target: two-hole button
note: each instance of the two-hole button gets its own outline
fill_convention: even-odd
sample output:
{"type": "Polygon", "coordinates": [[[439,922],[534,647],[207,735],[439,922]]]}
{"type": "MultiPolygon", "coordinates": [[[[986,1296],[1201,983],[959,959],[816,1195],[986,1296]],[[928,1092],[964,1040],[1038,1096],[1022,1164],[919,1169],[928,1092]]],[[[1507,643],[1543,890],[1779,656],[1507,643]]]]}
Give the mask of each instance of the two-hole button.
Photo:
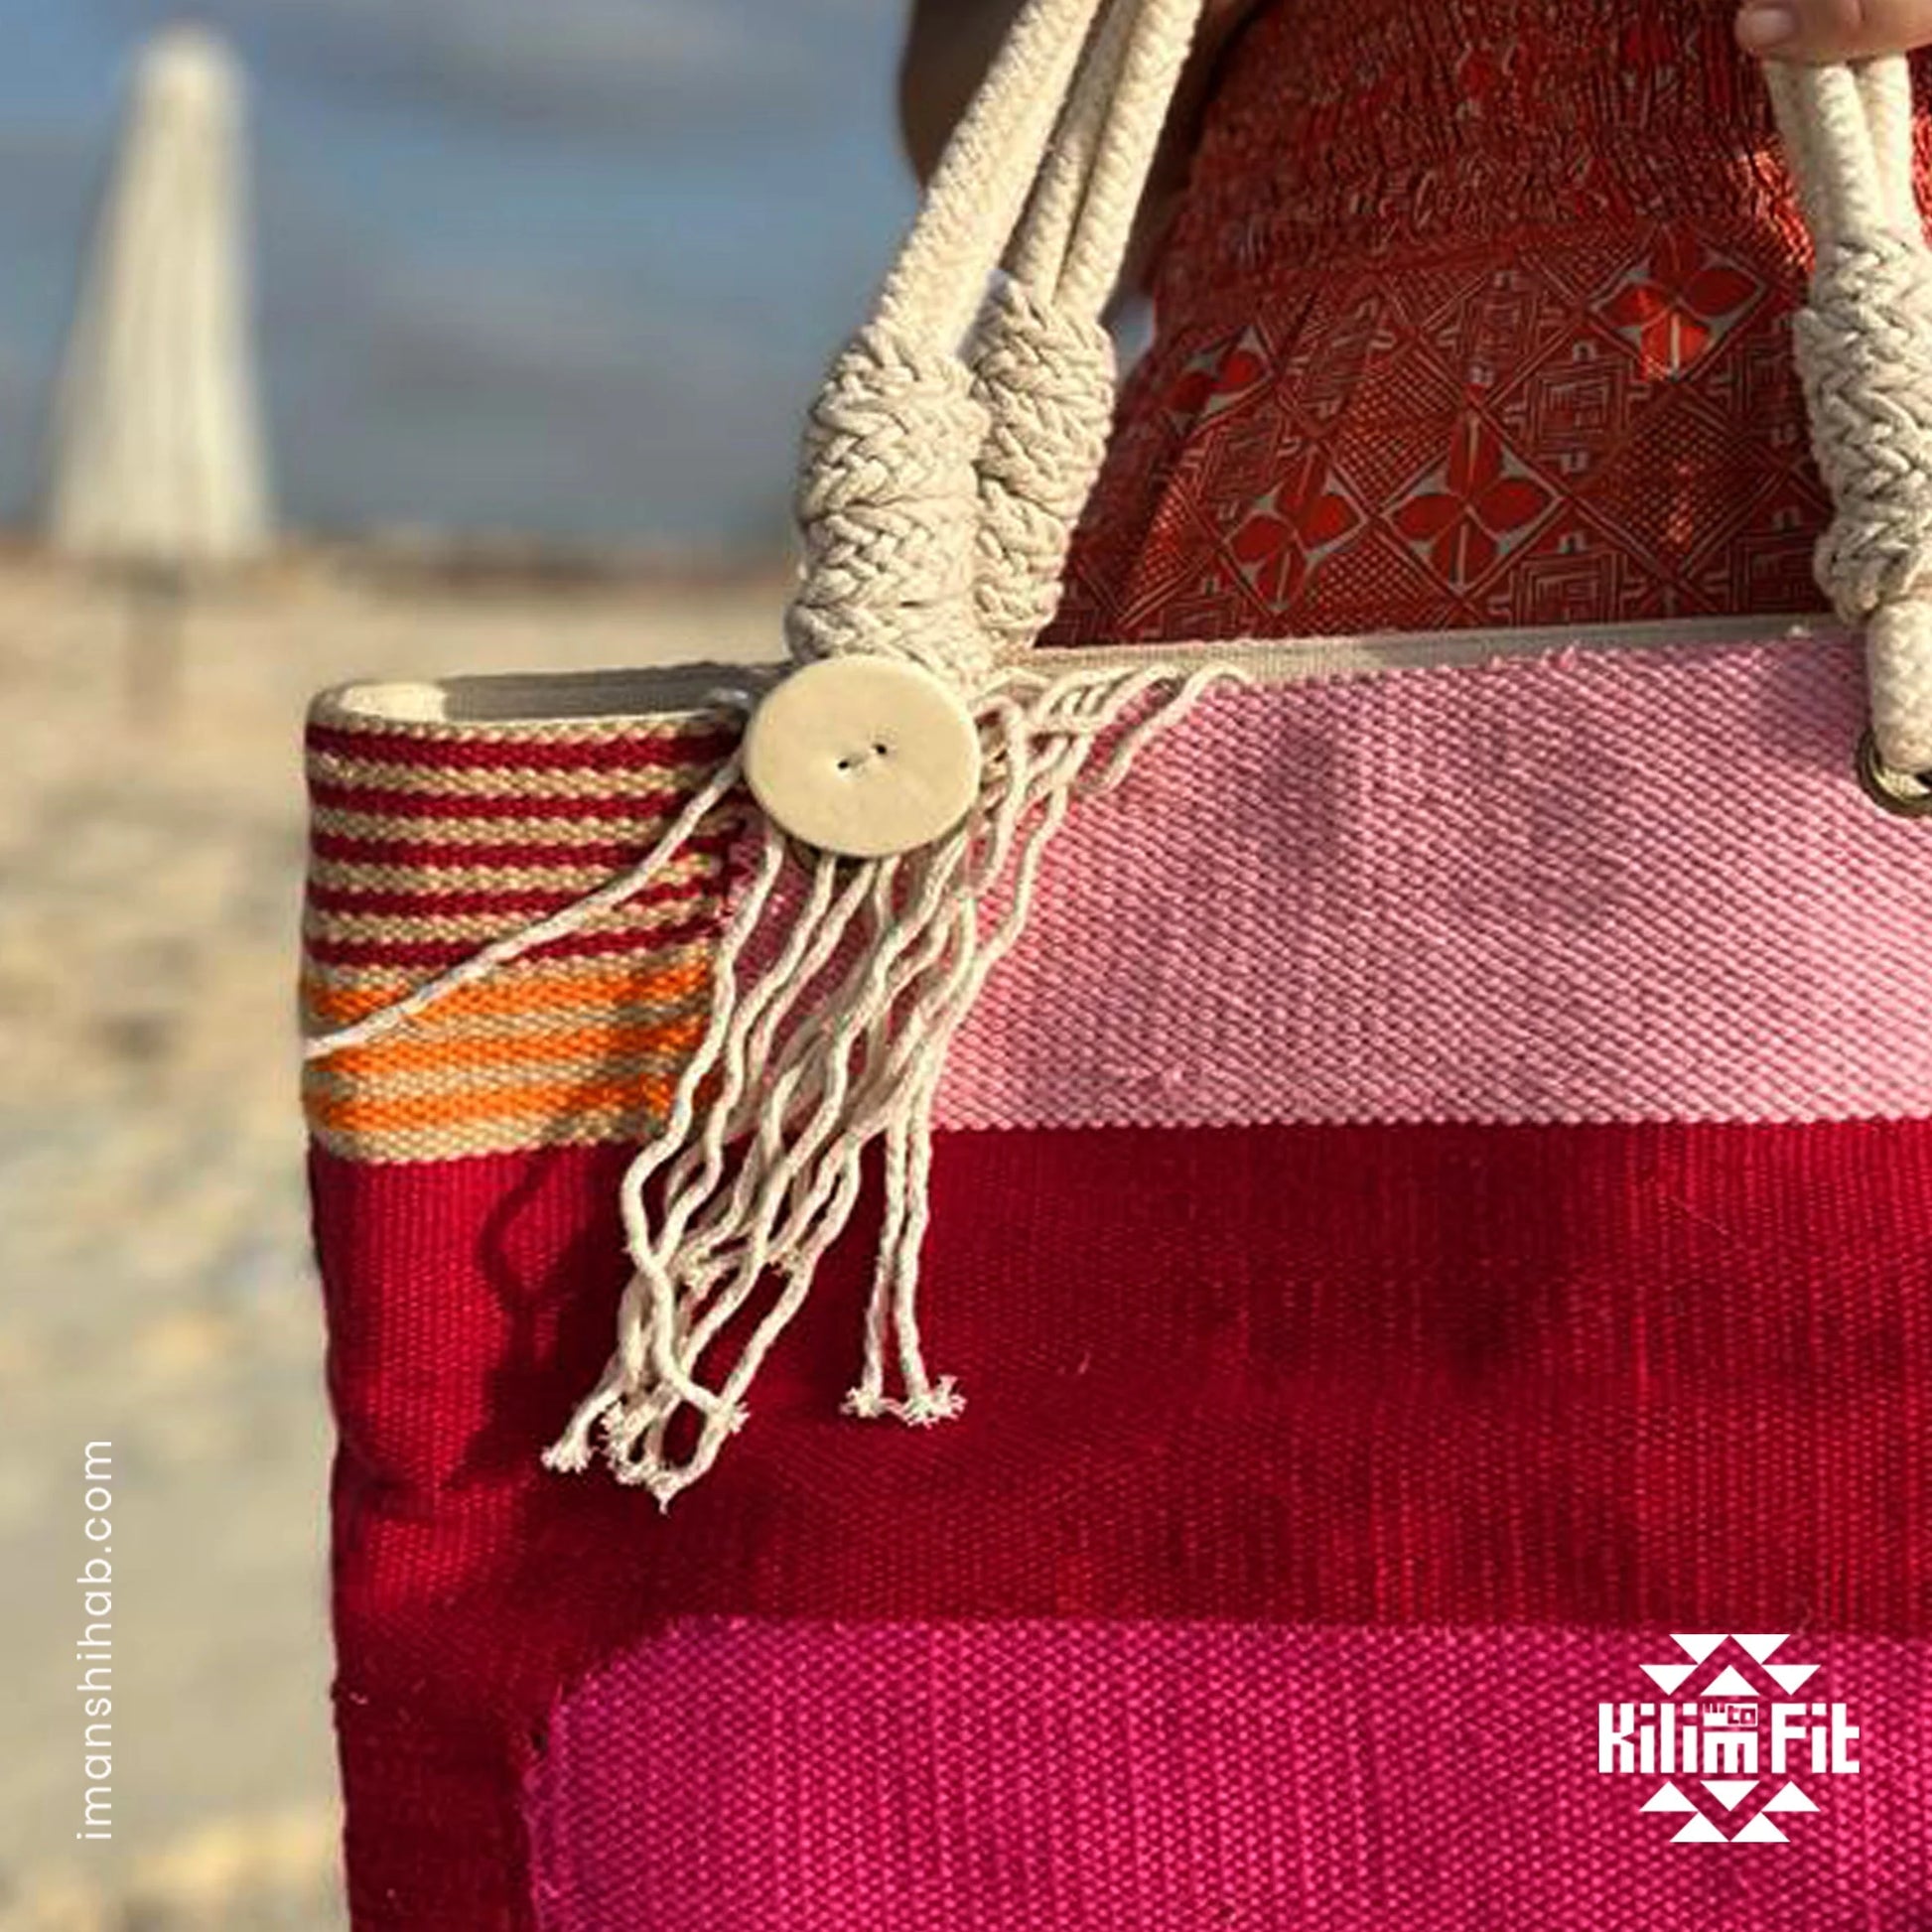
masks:
{"type": "Polygon", "coordinates": [[[839,855],[873,859],[913,850],[941,838],[959,823],[980,793],[982,756],[978,728],[963,699],[951,686],[916,664],[896,658],[855,656],[817,660],[788,675],[765,697],[752,716],[744,746],[746,778],[758,802],[777,825],[803,843],[839,855]]]}

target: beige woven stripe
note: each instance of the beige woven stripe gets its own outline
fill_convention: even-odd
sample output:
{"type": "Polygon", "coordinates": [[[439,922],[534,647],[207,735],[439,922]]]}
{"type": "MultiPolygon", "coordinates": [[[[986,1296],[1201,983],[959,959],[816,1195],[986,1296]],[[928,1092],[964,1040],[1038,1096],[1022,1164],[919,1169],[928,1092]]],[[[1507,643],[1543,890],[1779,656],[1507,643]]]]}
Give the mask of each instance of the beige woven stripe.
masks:
{"type": "MultiPolygon", "coordinates": [[[[626,935],[635,945],[620,954],[524,960],[476,994],[470,1011],[460,996],[398,1037],[305,1068],[301,1093],[317,1144],[348,1159],[371,1162],[427,1161],[642,1138],[652,1132],[689,1047],[658,1042],[639,1047],[638,1035],[699,1025],[710,1004],[709,941],[658,944],[656,937],[720,909],[725,873],[722,855],[686,853],[661,874],[661,884],[693,890],[668,903],[628,902],[593,921],[587,930],[626,935]],[[408,1119],[424,1109],[447,1119],[408,1119]]],[[[313,834],[415,843],[430,852],[461,845],[644,849],[667,820],[667,801],[696,790],[712,773],[710,760],[643,772],[436,769],[320,753],[309,759],[313,778],[391,789],[407,797],[621,801],[634,794],[638,807],[622,816],[487,819],[462,813],[414,815],[321,807],[311,813],[313,834]]],[[[529,892],[561,904],[604,884],[619,867],[608,856],[573,861],[442,866],[320,859],[312,851],[308,879],[316,889],[395,893],[421,908],[402,915],[330,912],[304,902],[304,1032],[314,1035],[342,1022],[329,995],[351,995],[357,1013],[414,989],[429,968],[323,965],[309,949],[320,943],[483,945],[530,916],[519,912],[449,913],[432,909],[438,895],[529,892]]]]}
{"type": "Polygon", "coordinates": [[[371,1164],[438,1162],[480,1156],[527,1152],[540,1147],[641,1143],[661,1125],[661,1116],[649,1108],[574,1109],[535,1122],[476,1123],[453,1129],[398,1131],[377,1135],[348,1134],[311,1121],[310,1132],[318,1144],[343,1159],[371,1164]]]}
{"type": "MultiPolygon", "coordinates": [[[[472,949],[487,943],[527,914],[498,912],[453,915],[338,913],[307,910],[302,915],[302,936],[309,945],[363,944],[377,946],[424,943],[459,945],[472,949]]],[[[703,895],[658,904],[621,906],[586,924],[585,931],[599,936],[628,934],[645,946],[659,933],[677,930],[707,912],[709,901],[703,895]]],[[[420,975],[427,978],[432,969],[424,967],[420,975]]],[[[579,955],[594,959],[603,955],[579,955]]]]}
{"type": "MultiPolygon", "coordinates": [[[[470,893],[538,893],[559,903],[578,897],[621,870],[627,860],[599,856],[580,862],[544,862],[522,866],[449,866],[387,860],[316,859],[309,864],[309,886],[339,893],[402,893],[423,903],[423,917],[448,917],[430,909],[437,898],[470,893]]],[[[721,887],[725,878],[724,852],[686,852],[653,880],[653,892],[662,887],[721,887]]],[[[650,848],[648,843],[617,838],[612,844],[626,855],[633,847],[639,858],[650,848]]],[[[656,904],[621,907],[621,915],[647,915],[665,910],[656,904]]],[[[515,910],[493,914],[496,932],[522,917],[515,910]]],[[[600,928],[614,916],[607,912],[594,923],[600,928]]]]}
{"type": "MultiPolygon", "coordinates": [[[[378,683],[355,682],[323,690],[312,699],[308,722],[339,736],[352,734],[378,748],[386,743],[411,746],[487,744],[509,751],[521,746],[580,745],[674,745],[717,737],[724,720],[718,713],[686,707],[672,712],[653,704],[638,705],[641,691],[661,688],[653,674],[614,673],[612,708],[593,714],[525,715],[514,718],[403,718],[380,715],[362,707],[358,694],[395,689],[378,683]]],[[[496,680],[498,690],[505,684],[550,688],[556,680],[542,674],[496,680]]],[[[741,667],[720,665],[709,668],[725,673],[741,667]]]]}
{"type": "Polygon", "coordinates": [[[406,817],[392,812],[376,813],[332,806],[312,807],[310,822],[317,833],[359,839],[410,839],[467,844],[500,843],[513,844],[579,845],[649,840],[669,822],[670,813],[640,804],[624,813],[563,819],[515,817],[489,818],[444,814],[406,817]]]}
{"type": "MultiPolygon", "coordinates": [[[[439,893],[539,891],[556,895],[560,901],[580,897],[602,885],[622,867],[603,859],[582,864],[547,864],[536,866],[435,866],[316,859],[311,862],[310,878],[316,885],[339,890],[386,891],[430,897],[439,893]]],[[[701,854],[681,858],[661,871],[663,885],[722,880],[724,865],[720,857],[701,854]]],[[[635,909],[640,916],[660,924],[689,914],[689,902],[683,908],[646,905],[635,909]]],[[[493,932],[518,923],[517,913],[494,915],[493,932]]],[[[637,857],[641,858],[649,847],[640,844],[637,857]]]]}
{"type": "MultiPolygon", "coordinates": [[[[484,985],[454,996],[438,1010],[440,1025],[460,1016],[467,1021],[477,1016],[478,1004],[499,1000],[519,1011],[534,1001],[548,1009],[565,1010],[580,991],[597,1004],[590,1011],[599,1011],[609,1000],[603,989],[613,982],[642,984],[685,971],[708,960],[711,945],[705,940],[692,940],[634,956],[599,957],[573,956],[519,960],[484,985]]],[[[411,991],[428,974],[422,969],[394,966],[341,966],[304,958],[303,985],[330,994],[348,994],[367,1006],[382,1005],[411,991]]]]}
{"type": "Polygon", "coordinates": [[[328,753],[311,753],[306,766],[312,779],[340,784],[365,786],[413,795],[438,794],[484,798],[592,798],[604,800],[660,793],[688,796],[718,767],[715,760],[680,762],[670,766],[620,770],[538,770],[527,768],[431,767],[385,763],[378,759],[328,753]]]}
{"type": "MultiPolygon", "coordinates": [[[[544,675],[496,679],[490,688],[500,696],[505,686],[525,688],[532,701],[514,718],[422,718],[386,716],[365,706],[371,694],[390,700],[399,688],[392,684],[358,682],[325,689],[313,698],[309,723],[337,737],[352,735],[376,747],[423,748],[446,744],[485,744],[508,753],[529,746],[678,745],[713,738],[730,723],[729,714],[690,709],[666,710],[661,703],[645,701],[646,692],[662,697],[663,683],[655,674],[621,673],[606,688],[613,705],[595,713],[557,706],[557,679],[544,675]]],[[[444,705],[449,693],[435,686],[413,683],[401,688],[444,705]]]]}

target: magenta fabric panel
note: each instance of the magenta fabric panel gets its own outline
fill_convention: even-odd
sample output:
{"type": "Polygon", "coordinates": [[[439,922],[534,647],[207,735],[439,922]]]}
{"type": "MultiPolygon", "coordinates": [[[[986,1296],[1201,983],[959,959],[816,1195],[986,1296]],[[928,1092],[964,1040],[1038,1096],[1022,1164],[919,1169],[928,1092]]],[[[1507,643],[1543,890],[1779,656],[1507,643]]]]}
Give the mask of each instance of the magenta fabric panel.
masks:
{"type": "Polygon", "coordinates": [[[1026,943],[996,968],[951,1056],[936,1110],[946,1127],[1222,1125],[1382,1121],[1791,1121],[1932,1115],[1932,903],[1922,826],[1875,809],[1848,768],[1863,717],[1856,642],[1801,639],[1739,644],[1591,648],[1219,694],[1143,754],[1128,791],[1085,803],[1050,849],[1026,943]]]}
{"type": "MultiPolygon", "coordinates": [[[[1786,1844],[1673,1843],[1688,1814],[1642,1811],[1662,1777],[1597,1771],[1598,1703],[1659,1697],[1641,1666],[1685,1661],[1668,1633],[1540,1627],[1389,1630],[1212,1622],[824,1623],[737,1618],[678,1622],[583,1685],[556,1709],[526,1800],[543,1932],[1195,1932],[1228,1927],[1343,1932],[1493,1932],[1497,1929],[1807,1932],[1911,1924],[1927,1900],[1932,1649],[1922,1642],[1793,1635],[1771,1660],[1820,1665],[1803,1698],[1845,1704],[1860,1771],[1815,1776],[1801,1756],[1792,1778],[1818,1810],[1774,1815],[1786,1844]]],[[[1728,1836],[1788,1782],[1766,1774],[1728,1807],[1693,1777],[1674,1781],[1728,1836]]],[[[1743,1655],[1727,1642],[1676,1694],[1687,1699],[1743,1655]]]]}

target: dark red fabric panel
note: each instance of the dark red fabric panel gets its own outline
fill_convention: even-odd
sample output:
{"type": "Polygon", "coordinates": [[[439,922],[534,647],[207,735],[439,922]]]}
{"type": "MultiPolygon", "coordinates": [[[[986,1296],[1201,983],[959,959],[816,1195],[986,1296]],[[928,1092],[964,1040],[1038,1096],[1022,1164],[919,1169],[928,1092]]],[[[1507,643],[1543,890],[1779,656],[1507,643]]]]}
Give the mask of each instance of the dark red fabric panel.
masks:
{"type": "Polygon", "coordinates": [[[348,1851],[360,1925],[492,1926],[483,1866],[522,1869],[514,1797],[532,1733],[561,1685],[669,1615],[690,1611],[839,1617],[1207,1616],[1376,1624],[1540,1622],[1932,1634],[1932,1552],[1924,1475],[1932,1434],[1932,1123],[1807,1125],[1429,1126],[950,1135],[940,1145],[922,1326],[932,1367],[961,1377],[966,1416],[930,1431],[840,1418],[838,1400],[855,1375],[867,1271],[856,1249],[824,1280],[751,1393],[752,1422],[668,1515],[604,1475],[549,1477],[534,1460],[604,1361],[624,1267],[615,1201],[622,1150],[567,1150],[425,1167],[357,1167],[315,1153],[316,1234],[330,1302],[332,1389],[341,1424],[336,1568],[342,1728],[351,1814],[383,1825],[348,1851]]]}

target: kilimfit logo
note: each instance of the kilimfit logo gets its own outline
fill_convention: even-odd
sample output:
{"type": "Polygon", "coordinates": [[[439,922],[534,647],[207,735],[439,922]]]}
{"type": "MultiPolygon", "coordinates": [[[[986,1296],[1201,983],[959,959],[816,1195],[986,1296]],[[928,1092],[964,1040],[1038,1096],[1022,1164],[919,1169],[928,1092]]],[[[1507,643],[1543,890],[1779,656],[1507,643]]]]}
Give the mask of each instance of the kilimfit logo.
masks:
{"type": "Polygon", "coordinates": [[[1816,1812],[1820,1807],[1806,1789],[1834,1776],[1859,1773],[1859,1733],[1844,1703],[1794,1695],[1811,1684],[1819,1665],[1771,1661],[1787,1639],[1784,1635],[1672,1634],[1687,1660],[1641,1666],[1663,1697],[1598,1704],[1597,1768],[1604,1775],[1635,1777],[1650,1786],[1642,1812],[1684,1815],[1672,1844],[1780,1844],[1789,1842],[1779,1816],[1816,1812]]]}

